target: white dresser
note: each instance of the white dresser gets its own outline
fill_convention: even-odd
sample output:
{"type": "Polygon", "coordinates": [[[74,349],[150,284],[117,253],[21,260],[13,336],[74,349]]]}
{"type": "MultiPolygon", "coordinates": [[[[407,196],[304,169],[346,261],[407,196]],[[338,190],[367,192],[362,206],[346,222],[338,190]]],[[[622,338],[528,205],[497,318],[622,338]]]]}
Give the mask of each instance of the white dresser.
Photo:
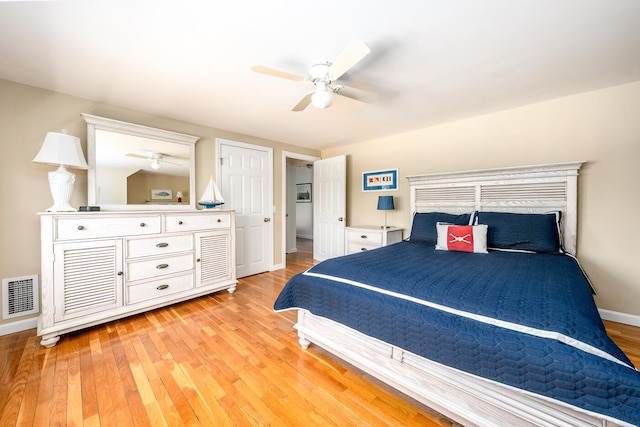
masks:
{"type": "Polygon", "coordinates": [[[232,293],[236,290],[235,256],[235,212],[222,210],[166,211],[41,213],[41,313],[38,324],[38,335],[42,337],[41,344],[46,347],[54,346],[62,334],[224,289],[232,293]]]}
{"type": "Polygon", "coordinates": [[[378,248],[390,244],[400,242],[402,238],[403,229],[393,227],[389,227],[385,229],[379,226],[354,226],[345,228],[345,254],[350,254],[378,248]]]}

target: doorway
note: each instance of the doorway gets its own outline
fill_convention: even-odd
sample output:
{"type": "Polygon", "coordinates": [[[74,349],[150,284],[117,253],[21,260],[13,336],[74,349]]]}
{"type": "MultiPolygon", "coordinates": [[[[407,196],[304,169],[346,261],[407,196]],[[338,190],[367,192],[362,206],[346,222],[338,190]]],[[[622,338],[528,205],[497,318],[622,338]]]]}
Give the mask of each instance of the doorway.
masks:
{"type": "Polygon", "coordinates": [[[282,157],[283,184],[282,193],[282,252],[282,268],[286,267],[287,258],[286,254],[295,253],[299,250],[306,251],[313,247],[313,205],[314,201],[313,192],[313,162],[321,158],[302,154],[284,151],[282,157]],[[307,200],[303,194],[309,189],[309,199],[307,200]],[[302,194],[298,198],[298,189],[302,194]]]}

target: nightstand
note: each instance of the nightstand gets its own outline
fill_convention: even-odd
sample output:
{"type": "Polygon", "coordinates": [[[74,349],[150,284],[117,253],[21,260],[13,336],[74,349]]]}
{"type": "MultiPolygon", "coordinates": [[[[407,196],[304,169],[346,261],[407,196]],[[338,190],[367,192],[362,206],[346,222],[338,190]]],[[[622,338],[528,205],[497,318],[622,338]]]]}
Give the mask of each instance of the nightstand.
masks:
{"type": "Polygon", "coordinates": [[[392,227],[384,228],[377,226],[353,226],[345,228],[345,254],[350,254],[378,248],[390,244],[400,242],[402,239],[403,229],[392,227]]]}

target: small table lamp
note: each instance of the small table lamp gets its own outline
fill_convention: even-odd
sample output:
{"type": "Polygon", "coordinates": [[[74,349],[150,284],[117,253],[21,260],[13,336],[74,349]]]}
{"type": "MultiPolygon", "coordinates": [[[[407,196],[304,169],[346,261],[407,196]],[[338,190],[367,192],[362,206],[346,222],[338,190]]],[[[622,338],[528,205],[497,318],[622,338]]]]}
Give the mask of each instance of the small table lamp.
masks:
{"type": "Polygon", "coordinates": [[[178,203],[182,203],[183,194],[182,191],[177,191],[176,194],[177,201],[178,203]]]}
{"type": "Polygon", "coordinates": [[[381,210],[385,211],[385,221],[383,229],[386,229],[390,227],[387,227],[387,211],[389,210],[393,210],[395,209],[393,196],[379,196],[378,200],[377,209],[377,210],[381,210]]]}
{"type": "Polygon", "coordinates": [[[82,151],[79,138],[68,134],[64,128],[61,133],[48,132],[40,150],[33,160],[33,162],[59,166],[57,170],[48,173],[51,193],[55,204],[46,211],[50,212],[62,212],[77,211],[69,203],[73,190],[75,179],[75,175],[66,170],[65,166],[80,169],[89,169],[82,151]]]}

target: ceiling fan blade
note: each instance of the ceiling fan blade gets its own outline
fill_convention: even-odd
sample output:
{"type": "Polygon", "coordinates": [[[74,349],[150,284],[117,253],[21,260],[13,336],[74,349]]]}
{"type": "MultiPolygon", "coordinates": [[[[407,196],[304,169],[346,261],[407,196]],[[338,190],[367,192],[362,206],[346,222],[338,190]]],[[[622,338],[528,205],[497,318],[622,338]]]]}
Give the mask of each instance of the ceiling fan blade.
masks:
{"type": "Polygon", "coordinates": [[[311,102],[312,96],[315,92],[316,91],[309,91],[292,109],[292,111],[301,111],[305,109],[311,102]]]}
{"type": "Polygon", "coordinates": [[[379,96],[375,93],[359,89],[338,85],[332,90],[337,94],[343,96],[360,101],[368,103],[374,102],[379,96]]]}
{"type": "Polygon", "coordinates": [[[368,45],[361,41],[351,41],[334,61],[327,72],[330,81],[335,81],[362,59],[371,52],[368,45]]]}
{"type": "Polygon", "coordinates": [[[124,155],[128,157],[130,157],[144,159],[153,159],[149,156],[146,156],[132,153],[128,153],[124,155]]]}
{"type": "Polygon", "coordinates": [[[259,65],[255,65],[251,67],[252,71],[273,76],[287,79],[295,81],[305,81],[306,79],[305,77],[298,75],[274,69],[264,66],[259,65]]]}

